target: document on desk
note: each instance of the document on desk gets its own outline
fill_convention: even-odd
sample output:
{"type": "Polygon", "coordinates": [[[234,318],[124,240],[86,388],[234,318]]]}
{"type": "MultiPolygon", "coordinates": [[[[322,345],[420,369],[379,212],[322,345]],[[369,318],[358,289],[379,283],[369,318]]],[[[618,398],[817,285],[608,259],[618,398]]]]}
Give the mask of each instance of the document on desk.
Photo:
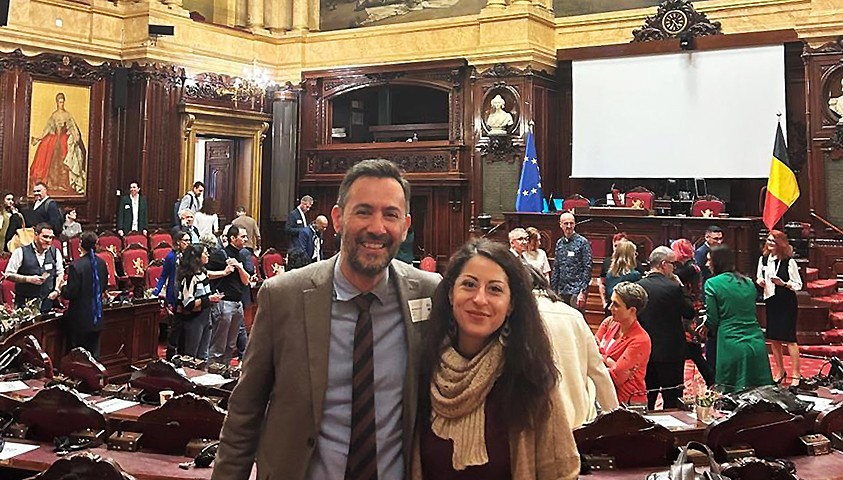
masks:
{"type": "Polygon", "coordinates": [[[0,382],[0,393],[4,393],[16,391],[23,390],[30,388],[27,384],[22,381],[18,380],[14,381],[6,381],[0,382]]]}
{"type": "Polygon", "coordinates": [[[670,415],[645,415],[644,417],[656,423],[669,429],[686,429],[692,427],[692,426],[670,415]]]}
{"type": "Polygon", "coordinates": [[[191,378],[191,382],[203,386],[218,386],[223,385],[231,381],[218,374],[204,374],[199,376],[191,378]]]}
{"type": "Polygon", "coordinates": [[[0,453],[0,461],[8,460],[16,456],[21,455],[28,452],[39,448],[39,445],[28,444],[6,441],[4,447],[0,453]]]}
{"type": "Polygon", "coordinates": [[[812,409],[816,411],[822,411],[826,410],[833,405],[834,401],[830,399],[823,398],[807,395],[797,395],[797,398],[803,401],[809,402],[813,404],[812,409]]]}
{"type": "Polygon", "coordinates": [[[117,398],[113,398],[93,404],[98,408],[104,413],[107,414],[134,406],[139,404],[139,402],[130,401],[117,398]]]}

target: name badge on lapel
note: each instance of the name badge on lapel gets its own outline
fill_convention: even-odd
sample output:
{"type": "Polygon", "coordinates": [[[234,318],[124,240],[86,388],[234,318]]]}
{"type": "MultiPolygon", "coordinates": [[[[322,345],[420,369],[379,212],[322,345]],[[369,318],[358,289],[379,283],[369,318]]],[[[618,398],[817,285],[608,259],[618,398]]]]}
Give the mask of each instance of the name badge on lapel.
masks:
{"type": "Polygon", "coordinates": [[[131,209],[131,205],[128,204],[123,207],[126,209],[131,209]]]}
{"type": "Polygon", "coordinates": [[[412,322],[415,323],[428,320],[432,309],[432,303],[431,298],[427,297],[427,298],[416,299],[408,301],[408,305],[411,315],[412,322]]]}

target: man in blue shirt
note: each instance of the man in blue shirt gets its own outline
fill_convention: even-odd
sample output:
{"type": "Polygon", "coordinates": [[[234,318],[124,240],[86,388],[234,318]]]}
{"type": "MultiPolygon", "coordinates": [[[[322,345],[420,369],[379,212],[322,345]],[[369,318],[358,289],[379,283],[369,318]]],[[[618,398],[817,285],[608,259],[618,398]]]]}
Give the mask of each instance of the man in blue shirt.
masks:
{"type": "Polygon", "coordinates": [[[565,301],[580,311],[584,311],[589,285],[591,280],[592,262],[592,253],[591,246],[586,238],[575,232],[576,221],[574,215],[569,212],[564,212],[560,217],[560,226],[564,235],[557,242],[555,249],[555,258],[551,278],[551,288],[565,301]]]}

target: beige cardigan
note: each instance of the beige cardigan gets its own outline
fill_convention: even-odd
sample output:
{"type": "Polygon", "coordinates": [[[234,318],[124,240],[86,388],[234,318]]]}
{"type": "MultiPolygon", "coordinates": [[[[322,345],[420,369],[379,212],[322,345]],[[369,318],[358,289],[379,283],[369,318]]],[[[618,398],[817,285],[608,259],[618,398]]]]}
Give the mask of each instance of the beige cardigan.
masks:
{"type": "MultiPolygon", "coordinates": [[[[551,393],[551,406],[548,418],[534,429],[528,430],[518,433],[510,433],[509,441],[513,480],[562,480],[578,478],[580,467],[579,455],[564,410],[561,406],[561,400],[557,389],[551,393]]],[[[411,480],[423,480],[419,446],[419,433],[417,430],[414,441],[410,476],[411,480]]]]}

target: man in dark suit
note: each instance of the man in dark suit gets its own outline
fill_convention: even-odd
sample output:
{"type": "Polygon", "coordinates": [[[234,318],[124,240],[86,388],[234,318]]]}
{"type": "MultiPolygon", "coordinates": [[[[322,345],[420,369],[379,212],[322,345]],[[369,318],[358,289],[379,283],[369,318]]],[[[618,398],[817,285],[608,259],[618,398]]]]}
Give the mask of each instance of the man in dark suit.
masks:
{"type": "Polygon", "coordinates": [[[650,270],[646,276],[637,283],[647,291],[648,299],[646,307],[639,315],[639,321],[650,337],[652,347],[645,378],[649,409],[654,409],[657,396],[661,392],[665,409],[678,408],[683,389],[684,378],[685,348],[686,343],[682,318],[692,319],[695,314],[691,299],[686,297],[678,279],[674,273],[675,254],[669,247],[661,246],[653,250],[649,258],[650,270]]]}
{"type": "Polygon", "coordinates": [[[319,215],[310,225],[302,230],[295,242],[291,242],[291,248],[299,248],[304,251],[310,263],[319,261],[325,258],[324,253],[323,233],[327,227],[328,221],[325,216],[319,215]]]}
{"type": "Polygon", "coordinates": [[[148,208],[146,198],[140,194],[139,186],[137,182],[131,182],[129,189],[129,194],[121,196],[117,214],[117,231],[118,235],[122,236],[126,233],[133,232],[141,232],[145,235],[147,234],[148,218],[148,208]]]}
{"type": "Polygon", "coordinates": [[[301,231],[307,227],[308,223],[306,217],[306,213],[311,209],[314,202],[312,196],[306,195],[300,199],[300,205],[290,212],[285,223],[285,231],[290,238],[290,241],[296,241],[301,231]]]}
{"type": "Polygon", "coordinates": [[[302,480],[306,478],[341,479],[345,476],[352,422],[368,420],[371,434],[377,433],[377,454],[368,465],[383,479],[403,479],[410,463],[418,396],[418,355],[427,318],[423,306],[439,283],[439,275],[419,270],[394,259],[409,226],[409,185],[395,165],[385,160],[364,160],[351,168],[340,186],[338,201],[331,213],[334,228],[343,236],[341,255],[268,279],[258,294],[258,308],[241,376],[230,398],[212,479],[247,479],[256,460],[259,478],[302,480]],[[360,383],[352,381],[356,323],[371,318],[371,333],[368,359],[377,358],[373,375],[378,396],[373,417],[364,415],[353,416],[352,393],[360,383]],[[372,299],[367,317],[358,297],[372,299]]]}
{"type": "Polygon", "coordinates": [[[720,227],[716,225],[710,225],[707,229],[704,236],[704,243],[695,250],[695,262],[700,269],[701,277],[703,283],[712,275],[707,265],[707,256],[711,248],[723,243],[723,233],[720,227]]]}
{"type": "Polygon", "coordinates": [[[63,219],[58,203],[50,197],[47,192],[47,187],[44,183],[39,181],[34,186],[33,191],[35,202],[32,208],[32,222],[26,225],[34,225],[40,223],[48,223],[52,228],[53,232],[57,233],[61,233],[62,229],[63,219]]]}
{"type": "Polygon", "coordinates": [[[108,273],[105,261],[95,255],[94,251],[97,241],[97,235],[91,231],[84,231],[80,238],[81,249],[85,252],[83,256],[72,263],[68,269],[68,280],[62,291],[62,297],[70,301],[68,309],[62,319],[62,326],[70,349],[81,346],[89,351],[96,359],[100,355],[100,335],[103,328],[102,313],[102,295],[106,290],[108,282],[108,273]]]}

